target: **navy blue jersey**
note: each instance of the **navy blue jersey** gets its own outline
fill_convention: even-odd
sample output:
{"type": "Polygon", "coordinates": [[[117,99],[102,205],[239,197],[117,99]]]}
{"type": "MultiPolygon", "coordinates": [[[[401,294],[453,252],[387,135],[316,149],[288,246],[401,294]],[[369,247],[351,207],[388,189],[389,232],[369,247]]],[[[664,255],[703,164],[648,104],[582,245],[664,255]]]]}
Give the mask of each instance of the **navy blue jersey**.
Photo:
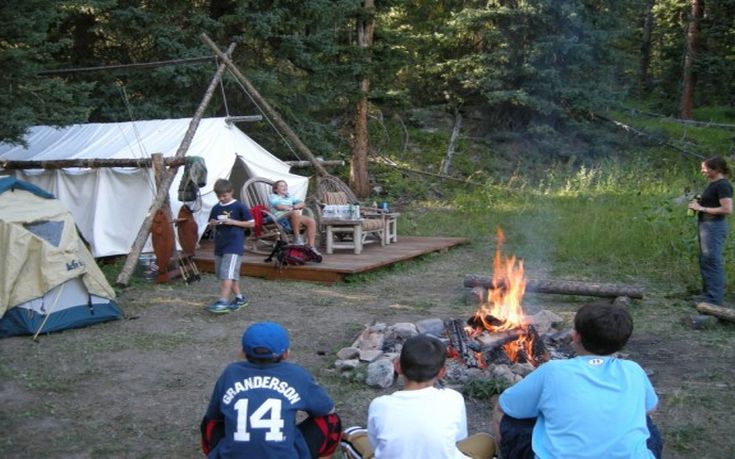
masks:
{"type": "MultiPolygon", "coordinates": [[[[214,227],[215,235],[215,245],[214,254],[220,256],[227,254],[232,254],[243,255],[244,251],[244,239],[245,237],[244,228],[232,225],[217,225],[214,227]]],[[[225,205],[218,203],[213,207],[210,213],[209,219],[217,220],[220,215],[232,220],[247,221],[254,220],[248,208],[237,200],[234,200],[225,205]]]]}
{"type": "Polygon", "coordinates": [[[204,420],[224,419],[225,429],[224,437],[210,453],[208,458],[271,458],[278,459],[311,458],[308,448],[296,425],[296,415],[299,410],[314,416],[326,415],[334,408],[334,402],[306,369],[288,362],[283,362],[263,365],[242,361],[229,364],[216,383],[204,420]]]}

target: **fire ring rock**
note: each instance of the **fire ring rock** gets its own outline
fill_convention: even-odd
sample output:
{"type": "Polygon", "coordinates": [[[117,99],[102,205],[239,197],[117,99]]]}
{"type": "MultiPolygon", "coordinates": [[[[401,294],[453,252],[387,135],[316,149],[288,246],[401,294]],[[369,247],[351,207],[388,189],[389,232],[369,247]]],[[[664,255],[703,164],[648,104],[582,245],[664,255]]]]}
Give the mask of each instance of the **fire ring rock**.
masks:
{"type": "Polygon", "coordinates": [[[387,388],[391,386],[395,379],[395,373],[393,361],[386,359],[380,359],[368,364],[367,371],[366,384],[371,387],[387,388]]]}

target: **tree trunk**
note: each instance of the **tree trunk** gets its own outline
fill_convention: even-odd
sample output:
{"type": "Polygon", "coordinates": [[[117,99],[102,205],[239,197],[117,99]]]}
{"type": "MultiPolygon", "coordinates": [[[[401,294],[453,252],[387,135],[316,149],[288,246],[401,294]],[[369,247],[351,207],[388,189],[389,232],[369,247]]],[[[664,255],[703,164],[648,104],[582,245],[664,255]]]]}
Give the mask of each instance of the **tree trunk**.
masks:
{"type": "MultiPolygon", "coordinates": [[[[603,297],[615,298],[624,296],[637,299],[643,298],[643,289],[637,286],[618,284],[572,281],[542,280],[527,279],[526,284],[526,291],[530,292],[560,294],[603,297]]],[[[465,275],[464,282],[464,287],[481,287],[488,288],[492,287],[492,278],[488,276],[476,275],[465,275]]]]}
{"type": "MultiPolygon", "coordinates": [[[[358,198],[366,198],[370,192],[368,180],[367,162],[368,146],[368,98],[370,87],[370,80],[368,75],[363,75],[360,82],[360,98],[356,105],[355,113],[353,145],[349,180],[351,188],[358,198]]],[[[374,32],[374,20],[373,16],[375,7],[374,0],[364,0],[363,5],[366,17],[357,19],[357,33],[358,45],[366,54],[372,45],[374,32]]]]}
{"type": "Polygon", "coordinates": [[[694,96],[697,80],[697,75],[694,69],[695,62],[700,49],[700,20],[703,14],[703,0],[691,0],[691,9],[685,43],[684,63],[682,77],[682,90],[679,108],[679,117],[685,119],[691,119],[693,113],[694,103],[694,96]]]}
{"type": "Polygon", "coordinates": [[[651,80],[649,71],[651,56],[651,49],[652,45],[651,40],[654,23],[653,8],[656,0],[648,0],[646,4],[645,15],[642,33],[642,37],[640,51],[639,80],[639,94],[647,94],[651,87],[651,80]]]}
{"type": "Polygon", "coordinates": [[[440,169],[440,174],[444,175],[448,175],[451,164],[455,151],[457,139],[460,131],[462,127],[462,116],[459,110],[455,110],[455,119],[453,129],[451,134],[446,156],[444,160],[440,169]]]}

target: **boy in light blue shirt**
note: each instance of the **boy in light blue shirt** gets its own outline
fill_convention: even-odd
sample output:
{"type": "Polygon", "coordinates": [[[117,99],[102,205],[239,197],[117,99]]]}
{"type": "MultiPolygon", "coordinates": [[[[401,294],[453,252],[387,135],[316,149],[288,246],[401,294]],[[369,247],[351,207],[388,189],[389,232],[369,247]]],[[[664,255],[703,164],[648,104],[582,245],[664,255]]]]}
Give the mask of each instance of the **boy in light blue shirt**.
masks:
{"type": "Polygon", "coordinates": [[[616,358],[612,355],[626,344],[633,330],[632,318],[624,308],[610,304],[590,304],[583,307],[576,313],[572,335],[577,357],[566,360],[555,360],[545,363],[519,382],[502,393],[496,406],[495,421],[497,438],[503,459],[530,458],[596,459],[633,458],[649,459],[661,457],[662,445],[660,434],[647,415],[657,407],[658,398],[644,370],[635,362],[616,358]]]}

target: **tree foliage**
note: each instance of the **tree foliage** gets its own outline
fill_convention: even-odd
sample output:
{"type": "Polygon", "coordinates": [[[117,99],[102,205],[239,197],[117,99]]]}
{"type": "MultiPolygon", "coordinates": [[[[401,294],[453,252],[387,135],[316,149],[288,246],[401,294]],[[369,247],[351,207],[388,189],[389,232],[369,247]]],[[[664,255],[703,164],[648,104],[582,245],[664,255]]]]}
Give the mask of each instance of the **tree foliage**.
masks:
{"type": "MultiPolygon", "coordinates": [[[[204,31],[223,47],[236,40],[235,62],[315,152],[347,151],[353,102],[359,97],[359,77],[369,76],[372,109],[389,110],[442,105],[449,111],[470,110],[481,115],[488,129],[546,134],[560,133],[585,121],[586,113],[614,108],[637,85],[644,20],[649,2],[630,0],[607,2],[599,0],[376,0],[374,45],[367,51],[356,44],[356,23],[363,13],[360,0],[159,0],[30,0],[0,4],[4,26],[0,38],[0,61],[5,69],[0,79],[0,103],[5,115],[0,126],[0,138],[17,142],[28,125],[191,116],[216,66],[216,62],[142,69],[41,75],[46,70],[178,59],[212,55],[198,36],[204,31]]],[[[735,88],[735,0],[706,1],[701,26],[702,50],[693,66],[698,76],[695,97],[697,104],[731,104],[735,88]]],[[[674,112],[681,83],[684,42],[690,0],[655,0],[652,8],[648,97],[657,101],[663,111],[674,112]]],[[[224,97],[212,101],[208,115],[252,114],[258,110],[233,78],[224,77],[224,97]]],[[[264,125],[247,127],[261,141],[277,148],[272,129],[264,125]]]]}

